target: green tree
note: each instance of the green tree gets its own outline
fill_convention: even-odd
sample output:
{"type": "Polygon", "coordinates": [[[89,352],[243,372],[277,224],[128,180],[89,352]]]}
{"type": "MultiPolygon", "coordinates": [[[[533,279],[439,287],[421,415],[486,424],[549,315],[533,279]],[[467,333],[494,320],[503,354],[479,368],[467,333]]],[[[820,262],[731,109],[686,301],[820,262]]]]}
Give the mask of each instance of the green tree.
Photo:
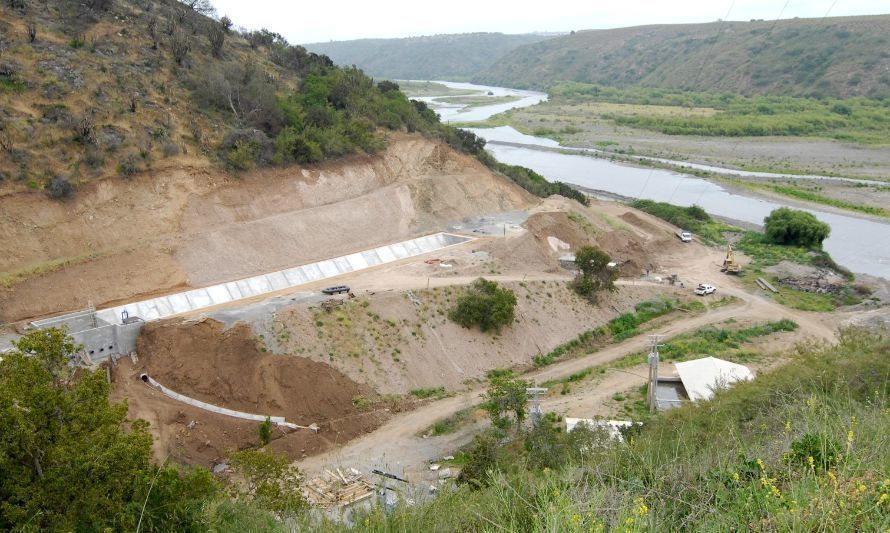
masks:
{"type": "Polygon", "coordinates": [[[497,283],[479,277],[458,299],[456,306],[448,313],[451,319],[466,328],[477,326],[484,332],[492,330],[499,331],[501,327],[512,323],[515,317],[514,308],[517,300],[513,290],[499,287],[497,283]]]}
{"type": "Polygon", "coordinates": [[[272,425],[271,421],[268,416],[264,421],[259,424],[259,435],[262,445],[267,445],[271,440],[271,433],[272,425]]]}
{"type": "Polygon", "coordinates": [[[95,531],[105,529],[158,531],[186,529],[200,518],[202,502],[216,493],[216,485],[206,470],[191,470],[181,473],[170,467],[157,467],[150,462],[152,440],[145,421],[127,421],[127,403],[108,403],[109,387],[102,372],[77,369],[68,363],[78,348],[62,329],[34,330],[15,343],[15,352],[4,355],[0,365],[0,530],[18,529],[95,531]]]}
{"type": "Polygon", "coordinates": [[[584,246],[577,251],[575,262],[579,270],[575,278],[570,285],[576,293],[594,303],[597,299],[597,294],[603,290],[614,291],[615,287],[614,282],[617,278],[618,273],[616,268],[610,266],[611,258],[607,253],[594,246],[584,246]]]}
{"type": "Polygon", "coordinates": [[[795,245],[821,249],[822,243],[830,234],[830,225],[820,221],[809,212],[782,207],[773,211],[764,220],[766,239],[771,242],[784,245],[795,245]]]}
{"type": "Polygon", "coordinates": [[[233,453],[232,460],[234,465],[244,477],[246,482],[246,490],[239,495],[256,505],[269,510],[281,517],[294,516],[308,507],[301,490],[303,476],[299,469],[291,464],[286,455],[276,455],[264,449],[247,449],[233,453]]]}
{"type": "Polygon", "coordinates": [[[488,413],[493,423],[497,427],[503,428],[509,425],[508,415],[512,413],[518,426],[522,424],[526,416],[527,395],[526,390],[530,385],[527,381],[506,376],[491,377],[489,389],[484,395],[484,402],[483,407],[488,413]]]}

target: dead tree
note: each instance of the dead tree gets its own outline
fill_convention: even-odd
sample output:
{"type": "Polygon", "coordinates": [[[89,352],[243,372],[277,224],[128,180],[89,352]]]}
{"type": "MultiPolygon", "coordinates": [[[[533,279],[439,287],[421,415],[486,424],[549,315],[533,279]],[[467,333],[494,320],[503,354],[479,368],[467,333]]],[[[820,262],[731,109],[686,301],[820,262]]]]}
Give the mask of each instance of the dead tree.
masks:
{"type": "Polygon", "coordinates": [[[188,35],[181,31],[177,31],[173,36],[171,42],[171,51],[174,59],[178,65],[182,65],[189,52],[191,49],[191,41],[188,35]]]}
{"type": "Polygon", "coordinates": [[[158,31],[158,18],[153,14],[149,16],[147,21],[146,26],[148,34],[152,41],[152,49],[157,51],[159,42],[158,31]]]}
{"type": "Polygon", "coordinates": [[[211,22],[207,30],[207,35],[211,50],[212,55],[217,58],[221,58],[225,37],[225,31],[222,25],[218,23],[211,22]]]}

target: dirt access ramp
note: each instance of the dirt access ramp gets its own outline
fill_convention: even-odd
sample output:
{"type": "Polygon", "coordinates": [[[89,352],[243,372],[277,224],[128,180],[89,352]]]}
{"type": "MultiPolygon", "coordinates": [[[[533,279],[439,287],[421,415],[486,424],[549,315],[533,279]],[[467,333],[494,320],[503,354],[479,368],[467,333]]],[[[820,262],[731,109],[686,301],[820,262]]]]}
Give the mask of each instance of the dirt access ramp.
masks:
{"type": "Polygon", "coordinates": [[[482,213],[527,209],[538,200],[502,176],[496,175],[472,158],[419,135],[391,134],[388,150],[376,156],[357,156],[310,167],[293,167],[261,170],[234,177],[210,168],[183,168],[144,173],[128,180],[110,179],[84,186],[70,202],[56,202],[38,194],[22,193],[0,196],[0,272],[23,274],[8,290],[0,290],[0,322],[11,322],[85,307],[89,303],[100,306],[244,277],[337,256],[441,230],[451,221],[482,213]]]}
{"type": "Polygon", "coordinates": [[[168,398],[139,379],[140,373],[146,373],[163,385],[175,391],[211,404],[250,413],[283,416],[288,421],[302,425],[317,424],[320,428],[317,434],[304,430],[289,432],[274,428],[271,449],[285,452],[293,458],[314,454],[373,430],[388,417],[386,410],[373,408],[379,396],[370,388],[359,384],[328,365],[300,357],[266,354],[259,349],[254,334],[247,325],[239,324],[225,330],[220,322],[204,320],[198,322],[164,321],[146,325],[138,340],[138,361],[122,360],[115,370],[112,397],[117,400],[127,398],[131,417],[148,420],[156,437],[154,452],[159,460],[170,458],[181,463],[209,465],[222,461],[230,451],[259,444],[258,423],[208,412],[168,398]]]}

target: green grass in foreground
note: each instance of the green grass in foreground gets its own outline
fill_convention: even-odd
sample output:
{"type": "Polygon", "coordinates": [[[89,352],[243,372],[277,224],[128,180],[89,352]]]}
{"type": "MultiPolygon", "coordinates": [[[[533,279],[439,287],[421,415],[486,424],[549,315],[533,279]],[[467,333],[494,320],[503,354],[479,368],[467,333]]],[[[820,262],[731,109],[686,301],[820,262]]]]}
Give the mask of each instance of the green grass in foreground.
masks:
{"type": "MultiPolygon", "coordinates": [[[[890,442],[885,438],[890,431],[890,360],[885,355],[890,348],[890,339],[870,333],[854,330],[844,334],[838,346],[803,348],[788,365],[719,393],[713,399],[660,414],[617,444],[593,432],[563,433],[558,422],[519,434],[502,446],[496,438],[483,437],[466,451],[464,471],[473,473],[472,483],[441,491],[434,500],[411,506],[397,506],[389,515],[376,508],[354,518],[354,529],[365,531],[633,531],[883,531],[890,527],[890,442]]],[[[347,526],[324,523],[315,525],[321,531],[346,530],[347,526]]]]}

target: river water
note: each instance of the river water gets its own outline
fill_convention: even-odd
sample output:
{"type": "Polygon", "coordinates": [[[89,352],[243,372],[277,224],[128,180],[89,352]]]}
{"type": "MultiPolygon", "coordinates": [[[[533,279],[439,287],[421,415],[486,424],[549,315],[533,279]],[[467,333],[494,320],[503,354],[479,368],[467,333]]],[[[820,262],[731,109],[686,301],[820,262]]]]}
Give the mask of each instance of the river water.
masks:
{"type": "MultiPolygon", "coordinates": [[[[471,129],[488,142],[486,149],[502,162],[528,167],[550,179],[627,197],[657,200],[685,206],[698,204],[712,214],[759,225],[773,209],[786,205],[779,200],[764,200],[729,191],[720,185],[697,177],[667,170],[637,167],[584,155],[583,151],[596,152],[583,148],[576,154],[553,152],[560,144],[550,139],[525,135],[510,127],[471,129]]],[[[839,263],[852,271],[890,279],[890,224],[813,209],[805,209],[832,227],[831,235],[824,243],[824,248],[839,263]]],[[[531,106],[547,99],[547,94],[502,88],[450,82],[438,82],[453,88],[490,92],[494,95],[517,95],[519,100],[508,103],[462,110],[463,106],[451,104],[444,106],[432,97],[423,98],[441,115],[443,121],[473,122],[480,121],[511,108],[531,106]]],[[[801,176],[739,171],[666,160],[660,161],[718,172],[749,176],[806,179],[801,176]]]]}

